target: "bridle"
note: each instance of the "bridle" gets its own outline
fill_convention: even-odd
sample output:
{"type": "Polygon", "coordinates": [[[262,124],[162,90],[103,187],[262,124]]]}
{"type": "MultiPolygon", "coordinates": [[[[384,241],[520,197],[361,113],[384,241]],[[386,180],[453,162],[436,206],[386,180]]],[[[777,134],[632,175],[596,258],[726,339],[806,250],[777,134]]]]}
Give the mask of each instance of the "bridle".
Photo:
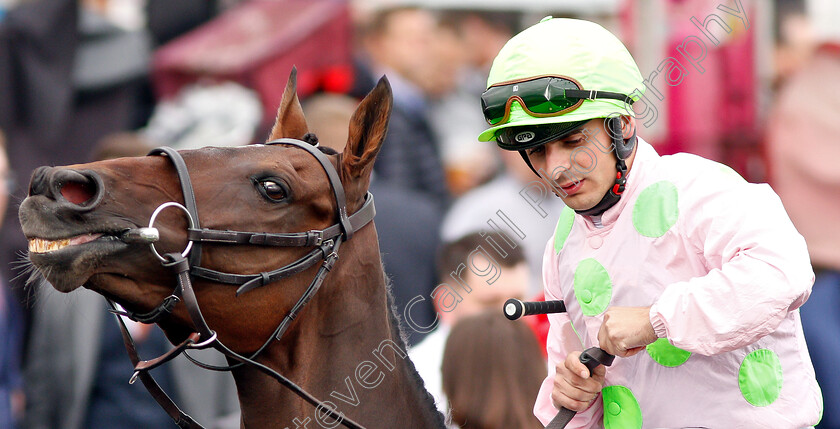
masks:
{"type": "Polygon", "coordinates": [[[344,191],[337,172],[327,157],[314,144],[294,139],[280,139],[271,141],[265,145],[290,145],[304,150],[316,158],[326,173],[335,198],[338,222],[322,230],[293,233],[244,232],[201,228],[193,189],[186,164],[180,154],[172,148],[163,147],[152,150],[148,155],[164,155],[172,162],[178,175],[184,199],[184,206],[176,202],[167,202],[158,207],[151,216],[149,227],[130,230],[123,234],[124,239],[148,243],[152,251],[164,266],[172,268],[177,276],[177,285],[170,296],[154,309],[145,313],[136,313],[119,309],[109,300],[112,312],[142,323],[154,323],[171,313],[177,303],[182,300],[197,331],[168,352],[152,360],[140,360],[133,341],[121,318],[117,317],[130,358],[135,366],[135,372],[130,382],[140,379],[153,397],[180,428],[204,428],[176,406],[148,372],[182,353],[195,364],[210,370],[227,371],[245,364],[250,365],[272,377],[294,393],[346,427],[353,429],[365,428],[326,405],[276,371],[256,361],[256,357],[275,340],[280,340],[290,325],[316,293],[339,257],[338,253],[341,243],[350,239],[354,233],[372,221],[375,211],[372,194],[367,193],[362,208],[348,217],[344,191]],[[192,276],[220,283],[239,286],[237,295],[304,271],[322,261],[313,280],[272,334],[260,348],[247,358],[227,348],[207,324],[200,310],[191,281],[192,276]],[[223,244],[239,244],[288,247],[315,247],[297,260],[277,269],[257,274],[236,274],[217,271],[200,266],[202,243],[223,244]],[[159,213],[170,207],[180,208],[186,215],[190,224],[187,230],[188,244],[182,253],[159,254],[155,246],[160,234],[153,225],[159,213]],[[217,367],[200,362],[188,355],[187,349],[213,348],[239,363],[226,367],[217,367]]]}

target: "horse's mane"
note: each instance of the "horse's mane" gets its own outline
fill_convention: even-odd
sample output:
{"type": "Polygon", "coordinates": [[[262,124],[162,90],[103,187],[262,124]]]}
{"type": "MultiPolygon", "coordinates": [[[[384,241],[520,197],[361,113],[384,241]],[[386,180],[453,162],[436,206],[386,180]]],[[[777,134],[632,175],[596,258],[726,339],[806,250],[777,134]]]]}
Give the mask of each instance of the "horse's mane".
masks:
{"type": "MultiPolygon", "coordinates": [[[[410,376],[410,380],[421,393],[423,405],[422,411],[426,413],[431,420],[436,422],[438,428],[446,428],[443,414],[438,410],[435,404],[434,398],[425,387],[425,383],[418,372],[412,360],[408,356],[405,360],[407,369],[410,376]]],[[[393,283],[386,273],[385,277],[388,308],[388,315],[393,337],[397,340],[398,346],[407,353],[407,335],[404,330],[402,321],[393,298],[392,289],[393,283]]],[[[383,273],[384,271],[384,262],[383,264],[383,273]]]]}

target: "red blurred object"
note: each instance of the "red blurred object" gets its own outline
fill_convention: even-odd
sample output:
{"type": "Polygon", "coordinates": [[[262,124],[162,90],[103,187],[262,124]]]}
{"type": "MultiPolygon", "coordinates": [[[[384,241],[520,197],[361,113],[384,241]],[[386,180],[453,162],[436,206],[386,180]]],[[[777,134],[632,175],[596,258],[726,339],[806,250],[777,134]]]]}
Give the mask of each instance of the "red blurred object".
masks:
{"type": "Polygon", "coordinates": [[[660,155],[687,152],[725,163],[752,182],[766,181],[766,174],[759,139],[761,132],[759,99],[764,84],[757,67],[765,61],[760,47],[769,42],[763,35],[763,29],[773,25],[767,21],[772,2],[745,2],[736,5],[743,18],[727,12],[721,1],[711,0],[663,0],[654,2],[624,1],[619,14],[623,34],[635,57],[647,57],[647,62],[639,65],[647,87],[645,97],[659,112],[658,120],[665,123],[640,126],[639,135],[655,146],[660,155]],[[650,18],[646,14],[652,11],[661,14],[662,26],[645,25],[650,18]],[[648,126],[662,128],[661,135],[654,137],[646,130],[648,126]],[[667,76],[670,72],[675,81],[668,82],[667,76]]]}
{"type": "Polygon", "coordinates": [[[347,0],[251,0],[227,11],[213,20],[159,48],[153,56],[152,74],[155,90],[158,98],[167,98],[175,95],[182,87],[200,81],[234,81],[256,91],[261,98],[266,123],[273,122],[291,67],[297,67],[297,94],[302,98],[318,90],[345,92],[352,81],[352,28],[347,0]]]}
{"type": "MultiPolygon", "coordinates": [[[[522,318],[525,320],[536,336],[539,342],[544,357],[547,357],[546,346],[549,328],[549,322],[547,314],[538,314],[529,316],[522,318]]],[[[545,301],[545,297],[543,291],[539,294],[528,301],[545,301]]]]}

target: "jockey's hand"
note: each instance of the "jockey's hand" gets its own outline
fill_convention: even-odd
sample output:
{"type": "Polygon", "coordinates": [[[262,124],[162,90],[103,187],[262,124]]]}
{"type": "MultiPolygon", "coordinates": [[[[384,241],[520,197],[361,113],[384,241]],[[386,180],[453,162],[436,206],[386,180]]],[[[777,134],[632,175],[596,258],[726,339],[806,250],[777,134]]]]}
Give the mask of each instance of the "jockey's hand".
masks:
{"type": "Polygon", "coordinates": [[[627,357],[632,356],[644,349],[646,345],[656,341],[657,337],[650,322],[649,315],[650,307],[611,307],[605,312],[598,336],[599,347],[608,353],[620,357],[627,357]]]}
{"type": "Polygon", "coordinates": [[[605,380],[606,367],[601,365],[594,369],[591,374],[589,370],[579,359],[581,352],[575,351],[568,354],[565,361],[556,365],[556,371],[551,399],[556,408],[564,407],[578,412],[587,409],[600,392],[603,387],[605,380]]]}

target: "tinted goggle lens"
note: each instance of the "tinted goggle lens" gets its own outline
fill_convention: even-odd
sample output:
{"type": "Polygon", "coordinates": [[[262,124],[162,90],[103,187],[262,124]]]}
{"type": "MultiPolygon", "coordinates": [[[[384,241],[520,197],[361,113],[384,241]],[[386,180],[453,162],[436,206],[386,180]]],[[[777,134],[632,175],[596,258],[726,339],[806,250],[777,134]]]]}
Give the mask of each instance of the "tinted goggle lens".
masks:
{"type": "Polygon", "coordinates": [[[537,117],[554,116],[569,112],[579,107],[583,100],[578,97],[570,97],[566,96],[566,90],[577,90],[581,89],[577,83],[569,79],[557,77],[542,77],[519,82],[516,81],[493,86],[483,93],[481,98],[484,117],[491,126],[507,120],[510,114],[511,103],[516,99],[529,114],[537,117]]]}

